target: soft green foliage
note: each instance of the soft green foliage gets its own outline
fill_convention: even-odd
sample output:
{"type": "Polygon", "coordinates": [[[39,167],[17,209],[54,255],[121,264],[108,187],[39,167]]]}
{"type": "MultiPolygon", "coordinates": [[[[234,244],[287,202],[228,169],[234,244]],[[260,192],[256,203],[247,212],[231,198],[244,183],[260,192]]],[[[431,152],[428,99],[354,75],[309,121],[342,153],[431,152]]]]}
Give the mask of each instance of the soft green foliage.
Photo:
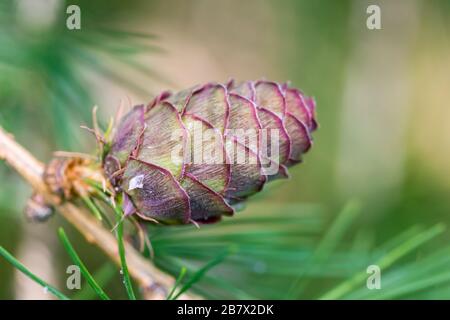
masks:
{"type": "MultiPolygon", "coordinates": [[[[445,229],[443,225],[436,225],[436,226],[428,230],[421,232],[407,240],[389,252],[373,264],[377,265],[381,270],[385,270],[392,266],[392,264],[418,247],[436,236],[442,233],[445,229]]],[[[321,297],[321,299],[338,299],[344,297],[366,281],[367,277],[367,273],[363,271],[358,273],[357,273],[352,277],[331,290],[321,297]]],[[[410,292],[414,292],[412,287],[410,292]]],[[[409,293],[406,289],[404,293],[409,293]]],[[[426,279],[422,279],[425,280],[430,280],[426,279]]]]}
{"type": "MultiPolygon", "coordinates": [[[[307,297],[313,293],[317,299],[377,299],[422,297],[425,289],[428,297],[439,297],[450,289],[450,275],[447,269],[450,247],[446,247],[435,253],[425,255],[419,259],[411,259],[424,245],[443,233],[446,229],[442,224],[426,229],[415,227],[371,251],[369,255],[361,259],[361,252],[344,246],[342,237],[358,212],[357,203],[349,203],[325,232],[325,237],[321,239],[316,235],[324,225],[317,222],[320,214],[317,208],[304,208],[309,214],[292,216],[284,221],[279,221],[274,229],[275,216],[268,214],[257,217],[236,217],[241,228],[231,228],[233,220],[210,226],[204,226],[199,230],[192,227],[151,227],[150,232],[155,253],[155,264],[176,275],[179,270],[176,282],[167,299],[176,299],[187,290],[192,289],[208,298],[267,299],[307,297]],[[366,288],[367,266],[373,264],[378,265],[383,271],[382,290],[370,290],[366,288]],[[283,237],[299,227],[303,225],[302,236],[290,242],[290,237],[283,237]],[[328,278],[336,279],[331,286],[322,284],[328,278]],[[308,291],[307,288],[320,288],[318,291],[308,291]],[[292,285],[292,278],[300,279],[292,285]]],[[[66,250],[100,298],[108,298],[81,261],[61,228],[59,234],[66,250]]],[[[0,254],[21,271],[62,300],[67,297],[29,271],[5,250],[0,247],[0,254]]],[[[119,218],[117,228],[119,252],[121,257],[124,283],[130,299],[135,299],[126,265],[122,235],[123,222],[119,218]]],[[[114,275],[108,265],[101,269],[105,284],[114,275]]],[[[86,293],[78,293],[74,298],[91,297],[86,293]]],[[[117,209],[118,218],[122,217],[117,209]]]]}
{"type": "Polygon", "coordinates": [[[33,130],[37,138],[44,138],[61,148],[78,150],[82,142],[79,125],[90,121],[90,110],[95,103],[94,94],[91,90],[92,82],[88,73],[92,73],[129,88],[148,98],[150,93],[148,88],[124,75],[137,73],[148,78],[161,78],[155,71],[137,61],[138,54],[161,51],[153,44],[155,37],[149,34],[115,29],[110,23],[96,19],[83,10],[83,27],[82,32],[67,30],[65,19],[65,7],[61,6],[57,14],[58,20],[50,27],[36,30],[20,22],[17,4],[10,0],[0,3],[0,96],[2,101],[0,123],[15,133],[27,128],[33,130]],[[39,119],[37,124],[34,119],[39,119]]]}
{"type": "Polygon", "coordinates": [[[149,230],[155,251],[155,262],[163,268],[175,274],[184,266],[189,270],[201,270],[202,263],[206,263],[213,253],[228,248],[234,248],[231,254],[221,263],[196,282],[192,289],[210,298],[244,298],[251,299],[306,298],[313,297],[325,299],[346,298],[376,299],[385,297],[410,298],[420,296],[420,290],[427,289],[430,296],[442,290],[435,286],[440,280],[442,288],[449,285],[448,273],[444,265],[448,260],[447,255],[429,254],[416,260],[411,255],[444,231],[444,227],[440,224],[428,229],[414,228],[365,254],[357,248],[348,247],[344,236],[360,211],[356,203],[350,203],[326,230],[323,238],[317,237],[320,230],[311,220],[321,220],[318,210],[305,207],[302,215],[288,215],[289,206],[280,206],[280,212],[284,212],[284,219],[278,219],[275,213],[269,214],[273,208],[268,208],[265,215],[241,216],[217,225],[209,226],[202,226],[200,230],[187,227],[153,227],[149,230]],[[366,268],[374,263],[382,269],[382,290],[370,290],[366,288],[366,268]],[[295,238],[290,232],[303,225],[303,229],[295,238]],[[326,279],[336,279],[327,284],[326,279]],[[292,278],[299,279],[293,285],[292,278]],[[286,288],[292,288],[287,293],[286,288]],[[426,271],[433,270],[433,274],[426,271]]]}

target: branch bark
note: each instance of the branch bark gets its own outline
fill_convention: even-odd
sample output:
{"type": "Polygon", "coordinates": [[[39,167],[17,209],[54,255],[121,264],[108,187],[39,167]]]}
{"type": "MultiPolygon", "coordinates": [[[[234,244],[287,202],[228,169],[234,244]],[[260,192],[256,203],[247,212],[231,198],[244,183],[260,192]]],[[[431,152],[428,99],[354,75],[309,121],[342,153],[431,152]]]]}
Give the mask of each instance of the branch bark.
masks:
{"type": "MultiPolygon", "coordinates": [[[[120,259],[118,253],[117,241],[110,231],[106,230],[97,219],[87,213],[85,209],[76,206],[70,202],[60,203],[59,198],[51,194],[42,178],[44,170],[44,164],[36,159],[33,155],[16,142],[12,136],[0,127],[0,159],[3,159],[29,183],[34,190],[43,195],[48,203],[53,205],[60,214],[76,228],[85,237],[88,242],[96,244],[112,260],[120,266],[120,259]]],[[[174,280],[171,276],[156,268],[150,261],[146,259],[129,244],[125,242],[126,258],[130,274],[139,284],[146,298],[159,299],[164,299],[167,293],[173,286],[174,280]]],[[[200,299],[196,295],[186,294],[180,298],[189,299],[200,299]]]]}

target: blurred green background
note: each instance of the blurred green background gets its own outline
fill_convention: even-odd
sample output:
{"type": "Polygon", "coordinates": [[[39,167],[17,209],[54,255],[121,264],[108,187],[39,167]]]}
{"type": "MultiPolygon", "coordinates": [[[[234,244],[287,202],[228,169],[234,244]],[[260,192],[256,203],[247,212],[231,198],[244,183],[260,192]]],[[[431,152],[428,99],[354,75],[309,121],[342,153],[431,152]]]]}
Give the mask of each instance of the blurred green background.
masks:
{"type": "MultiPolygon", "coordinates": [[[[175,276],[183,265],[193,272],[228,248],[232,252],[195,285],[194,290],[211,298],[450,298],[450,263],[447,231],[440,232],[450,221],[450,89],[450,2],[445,0],[351,1],[253,0],[249,1],[227,0],[112,1],[0,0],[0,124],[43,161],[50,160],[52,150],[93,151],[92,138],[78,127],[81,123],[89,125],[92,105],[98,105],[101,119],[105,124],[121,103],[129,105],[147,102],[162,89],[179,90],[202,82],[265,78],[277,81],[289,81],[317,100],[320,128],[314,135],[314,146],[301,165],[292,168],[290,180],[271,183],[233,218],[198,231],[188,227],[150,228],[150,237],[155,248],[155,263],[175,276]],[[368,290],[365,285],[367,265],[382,264],[382,290],[368,290]],[[81,30],[67,30],[66,9],[70,3],[81,7],[81,30]],[[380,5],[382,30],[368,30],[366,8],[371,4],[380,5]]],[[[125,298],[118,272],[96,248],[89,245],[58,216],[43,225],[28,224],[21,211],[32,190],[2,162],[0,168],[0,243],[37,274],[58,287],[64,288],[69,258],[57,239],[56,227],[65,226],[81,257],[102,281],[115,298],[125,298]]],[[[53,298],[0,259],[0,299],[48,299],[53,298]]],[[[83,290],[79,297],[92,297],[92,292],[83,290]]]]}

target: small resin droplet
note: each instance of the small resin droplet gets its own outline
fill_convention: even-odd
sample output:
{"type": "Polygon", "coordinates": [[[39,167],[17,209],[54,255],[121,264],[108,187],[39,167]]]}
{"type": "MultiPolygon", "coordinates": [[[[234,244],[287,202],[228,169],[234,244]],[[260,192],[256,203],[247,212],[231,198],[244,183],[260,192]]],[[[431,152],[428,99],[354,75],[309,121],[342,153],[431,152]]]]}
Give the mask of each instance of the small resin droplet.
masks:
{"type": "Polygon", "coordinates": [[[143,187],[144,177],[145,176],[141,174],[134,177],[129,181],[129,184],[128,191],[135,189],[142,189],[143,187]]]}

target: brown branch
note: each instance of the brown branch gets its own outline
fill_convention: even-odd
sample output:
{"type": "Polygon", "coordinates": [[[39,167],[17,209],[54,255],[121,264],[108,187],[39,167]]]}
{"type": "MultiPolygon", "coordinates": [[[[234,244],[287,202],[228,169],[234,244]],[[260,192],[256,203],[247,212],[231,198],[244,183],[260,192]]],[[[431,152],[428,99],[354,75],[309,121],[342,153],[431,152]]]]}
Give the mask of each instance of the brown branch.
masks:
{"type": "MultiPolygon", "coordinates": [[[[34,190],[43,195],[48,203],[52,204],[71,224],[77,228],[90,243],[94,243],[110,257],[116,264],[120,265],[120,259],[118,254],[117,241],[110,231],[106,230],[93,216],[88,214],[85,209],[76,206],[70,202],[60,203],[59,198],[51,194],[48,189],[42,178],[44,170],[44,164],[39,161],[25,149],[16,142],[12,136],[6,132],[0,126],[0,159],[4,160],[28,182],[34,190]]],[[[146,259],[138,252],[129,243],[125,243],[126,253],[126,258],[130,275],[138,282],[146,298],[163,299],[174,283],[174,279],[169,275],[156,268],[150,261],[146,259]]],[[[191,299],[199,299],[199,297],[189,294],[185,294],[180,298],[191,299]]]]}

